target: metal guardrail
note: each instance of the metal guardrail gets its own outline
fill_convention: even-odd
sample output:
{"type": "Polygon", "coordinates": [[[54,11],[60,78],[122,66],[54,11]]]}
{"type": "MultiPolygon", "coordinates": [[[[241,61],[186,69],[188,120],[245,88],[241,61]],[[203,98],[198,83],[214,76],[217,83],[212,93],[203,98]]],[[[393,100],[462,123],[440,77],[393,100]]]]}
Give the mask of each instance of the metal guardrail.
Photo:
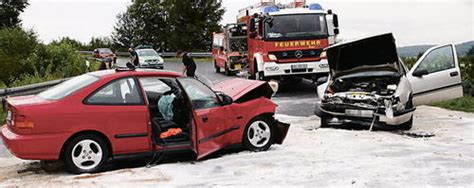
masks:
{"type": "Polygon", "coordinates": [[[8,88],[0,89],[0,97],[1,109],[6,110],[6,103],[5,98],[11,96],[20,96],[37,94],[47,89],[57,85],[69,79],[67,78],[65,79],[55,80],[51,81],[34,84],[16,87],[12,88],[8,88]]]}
{"type": "MultiPolygon", "coordinates": [[[[212,57],[212,53],[208,52],[189,52],[189,54],[191,57],[204,58],[212,57]]],[[[158,52],[159,55],[163,57],[176,57],[176,52],[158,52]]],[[[131,54],[128,52],[116,52],[115,54],[119,56],[128,56],[131,54]]],[[[91,54],[94,52],[92,51],[77,51],[81,54],[91,54]]]]}
{"type": "Polygon", "coordinates": [[[39,93],[47,89],[65,81],[69,79],[59,79],[61,80],[56,80],[45,82],[34,84],[11,88],[0,89],[0,98],[2,98],[8,96],[13,96],[30,95],[39,93]]]}

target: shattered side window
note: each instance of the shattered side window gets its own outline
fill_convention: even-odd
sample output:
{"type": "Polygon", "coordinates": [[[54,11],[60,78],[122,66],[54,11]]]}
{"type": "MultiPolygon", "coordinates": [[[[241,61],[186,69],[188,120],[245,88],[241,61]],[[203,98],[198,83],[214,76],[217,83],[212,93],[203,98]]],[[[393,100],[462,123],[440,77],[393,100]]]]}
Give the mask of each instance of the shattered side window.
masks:
{"type": "Polygon", "coordinates": [[[217,95],[209,88],[205,85],[199,81],[194,79],[189,78],[185,78],[183,79],[179,79],[179,80],[183,87],[186,93],[190,99],[193,105],[194,110],[195,109],[203,109],[216,107],[220,106],[219,100],[217,99],[217,95]]]}

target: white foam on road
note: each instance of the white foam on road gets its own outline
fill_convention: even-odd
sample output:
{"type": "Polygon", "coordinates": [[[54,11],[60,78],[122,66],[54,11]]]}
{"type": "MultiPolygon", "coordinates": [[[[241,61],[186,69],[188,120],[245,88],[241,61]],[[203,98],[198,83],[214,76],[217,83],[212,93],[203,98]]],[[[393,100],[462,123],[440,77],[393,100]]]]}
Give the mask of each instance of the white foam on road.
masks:
{"type": "Polygon", "coordinates": [[[245,151],[203,161],[163,164],[148,168],[144,167],[118,170],[96,174],[72,175],[65,173],[48,174],[44,172],[16,174],[17,170],[25,168],[32,163],[10,158],[0,158],[0,187],[9,186],[34,187],[55,186],[110,186],[127,187],[137,185],[141,187],[172,186],[194,186],[198,187],[225,186],[249,187],[264,186],[275,186],[279,187],[296,186],[310,187],[327,186],[387,187],[424,186],[453,186],[472,187],[474,179],[474,114],[444,110],[439,108],[422,106],[417,109],[414,120],[414,131],[424,131],[436,133],[435,137],[425,138],[414,138],[383,131],[369,132],[365,130],[359,131],[326,128],[319,129],[319,118],[315,116],[307,117],[297,117],[282,115],[276,115],[282,121],[291,123],[291,128],[283,145],[273,145],[269,151],[256,153],[245,151]]]}

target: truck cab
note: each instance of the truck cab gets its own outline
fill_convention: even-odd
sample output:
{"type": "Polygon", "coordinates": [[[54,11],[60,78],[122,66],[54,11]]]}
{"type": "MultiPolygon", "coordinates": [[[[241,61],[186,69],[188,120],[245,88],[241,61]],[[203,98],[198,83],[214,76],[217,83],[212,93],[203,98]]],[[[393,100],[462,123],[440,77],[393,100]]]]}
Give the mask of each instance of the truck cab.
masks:
{"type": "Polygon", "coordinates": [[[265,80],[270,78],[283,79],[289,77],[298,77],[309,78],[315,80],[319,77],[326,75],[329,71],[328,64],[323,52],[323,49],[335,43],[338,32],[338,16],[330,10],[326,11],[317,3],[306,5],[304,1],[296,1],[288,5],[275,4],[274,1],[265,1],[257,5],[240,10],[238,21],[247,23],[248,29],[247,37],[248,49],[248,72],[250,77],[261,80],[265,80]]]}
{"type": "Polygon", "coordinates": [[[244,69],[247,64],[247,28],[244,22],[239,24],[227,24],[224,28],[222,33],[213,33],[213,42],[212,55],[213,55],[215,71],[219,73],[223,68],[225,75],[230,75],[235,73],[244,69]]]}

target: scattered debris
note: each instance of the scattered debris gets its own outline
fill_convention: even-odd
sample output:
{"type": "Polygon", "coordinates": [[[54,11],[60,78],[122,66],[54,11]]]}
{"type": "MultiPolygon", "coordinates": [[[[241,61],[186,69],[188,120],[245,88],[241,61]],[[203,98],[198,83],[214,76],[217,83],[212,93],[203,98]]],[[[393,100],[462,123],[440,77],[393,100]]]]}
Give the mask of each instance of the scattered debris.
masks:
{"type": "Polygon", "coordinates": [[[432,132],[418,131],[398,131],[394,133],[402,135],[404,135],[415,138],[427,138],[435,136],[436,135],[432,132]]]}

